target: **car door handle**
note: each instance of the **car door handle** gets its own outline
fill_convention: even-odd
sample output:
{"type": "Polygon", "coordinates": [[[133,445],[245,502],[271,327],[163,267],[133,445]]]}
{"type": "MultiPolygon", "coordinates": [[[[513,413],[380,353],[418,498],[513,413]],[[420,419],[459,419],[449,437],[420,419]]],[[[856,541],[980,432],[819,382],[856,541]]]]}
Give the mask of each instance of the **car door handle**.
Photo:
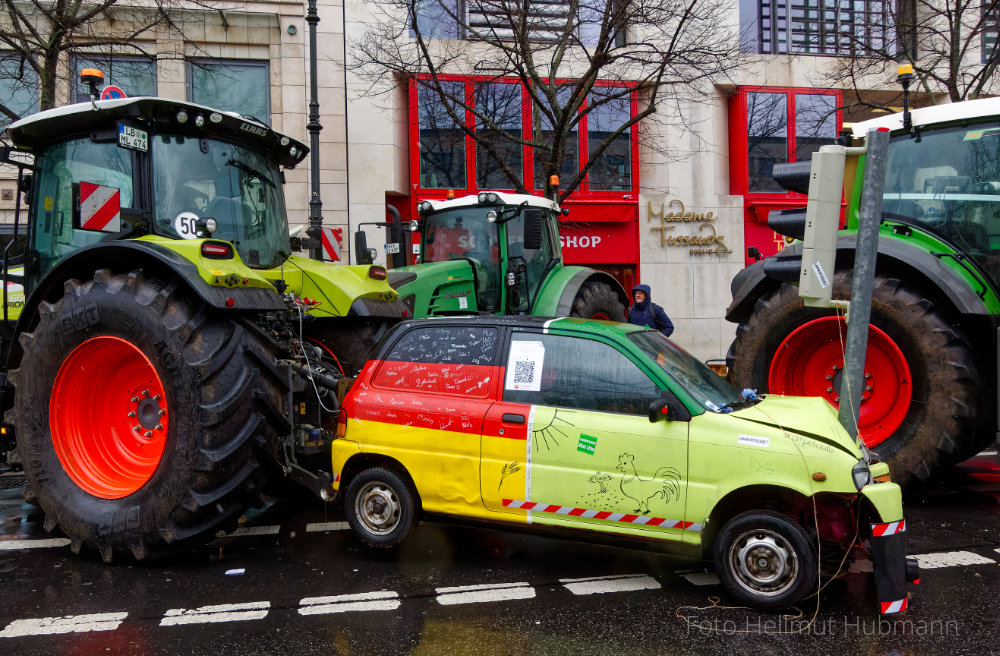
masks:
{"type": "Polygon", "coordinates": [[[502,421],[507,423],[524,424],[525,422],[525,416],[518,414],[511,414],[503,414],[502,421]]]}

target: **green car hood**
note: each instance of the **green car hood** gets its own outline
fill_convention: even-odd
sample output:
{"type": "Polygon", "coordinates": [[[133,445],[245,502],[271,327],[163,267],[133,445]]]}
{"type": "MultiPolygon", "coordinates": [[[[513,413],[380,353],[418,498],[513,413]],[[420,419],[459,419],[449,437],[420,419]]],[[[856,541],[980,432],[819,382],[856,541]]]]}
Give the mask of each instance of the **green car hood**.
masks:
{"type": "Polygon", "coordinates": [[[862,454],[857,444],[839,423],[836,409],[822,398],[768,395],[763,400],[752,407],[732,413],[741,419],[777,428],[834,446],[851,455],[860,458],[862,454]]]}

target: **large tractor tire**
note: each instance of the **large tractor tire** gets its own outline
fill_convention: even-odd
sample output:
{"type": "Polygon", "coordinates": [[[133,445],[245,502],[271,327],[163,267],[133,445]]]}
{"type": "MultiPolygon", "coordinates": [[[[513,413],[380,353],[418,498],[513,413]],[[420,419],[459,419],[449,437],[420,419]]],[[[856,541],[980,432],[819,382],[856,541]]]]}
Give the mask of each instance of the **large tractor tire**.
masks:
{"type": "Polygon", "coordinates": [[[582,284],[574,299],[570,316],[577,317],[618,321],[625,321],[625,307],[611,285],[598,281],[590,280],[582,284]]]}
{"type": "MultiPolygon", "coordinates": [[[[893,480],[907,487],[926,480],[971,453],[975,429],[976,404],[979,377],[970,344],[933,300],[891,276],[876,275],[858,431],[866,445],[890,465],[893,480]]],[[[758,392],[820,396],[839,408],[846,324],[830,311],[804,307],[796,286],[786,284],[758,299],[752,313],[741,322],[731,349],[730,382],[741,388],[756,388],[758,392]]],[[[835,275],[834,298],[847,298],[852,273],[846,270],[835,275]]]]}
{"type": "Polygon", "coordinates": [[[269,475],[279,437],[290,430],[283,410],[288,376],[274,365],[273,346],[246,320],[207,308],[179,281],[146,276],[141,270],[117,275],[106,269],[95,272],[92,282],[67,281],[63,297],[53,303],[42,302],[34,331],[21,337],[24,353],[18,369],[10,373],[16,388],[14,414],[27,483],[25,496],[42,506],[47,531],[62,530],[76,553],[84,546],[95,547],[107,563],[116,553],[129,552],[138,560],[174,553],[201,544],[221,529],[232,527],[248,506],[260,504],[259,491],[269,475]]]}

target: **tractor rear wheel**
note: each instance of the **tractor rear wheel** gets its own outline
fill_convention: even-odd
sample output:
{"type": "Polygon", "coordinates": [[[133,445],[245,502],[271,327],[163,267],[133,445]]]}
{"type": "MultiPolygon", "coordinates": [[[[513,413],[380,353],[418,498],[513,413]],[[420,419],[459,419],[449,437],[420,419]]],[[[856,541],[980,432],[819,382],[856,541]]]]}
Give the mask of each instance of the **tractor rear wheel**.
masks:
{"type": "Polygon", "coordinates": [[[10,373],[16,388],[14,413],[27,482],[25,494],[44,510],[46,530],[61,529],[77,553],[84,545],[97,548],[106,562],[117,552],[130,551],[137,560],[172,553],[194,546],[234,523],[249,505],[260,504],[258,492],[266,480],[279,437],[289,430],[283,411],[288,376],[274,366],[273,346],[249,321],[212,311],[176,280],[147,276],[140,270],[118,275],[106,269],[95,272],[92,282],[66,281],[64,296],[53,303],[42,302],[36,327],[21,337],[24,352],[18,369],[10,373]]]}
{"type": "Polygon", "coordinates": [[[570,316],[577,317],[618,321],[625,321],[625,307],[610,284],[592,280],[582,284],[573,302],[570,316]]]}
{"type": "MultiPolygon", "coordinates": [[[[970,344],[933,300],[898,280],[879,273],[875,281],[858,432],[868,447],[890,464],[893,480],[905,486],[924,480],[971,453],[979,378],[970,344]]],[[[845,330],[843,321],[824,310],[804,307],[795,286],[785,284],[759,298],[752,313],[741,322],[731,349],[730,381],[739,388],[749,387],[769,393],[820,396],[839,407],[845,330]]],[[[840,271],[834,279],[834,298],[847,298],[852,272],[840,271]]]]}

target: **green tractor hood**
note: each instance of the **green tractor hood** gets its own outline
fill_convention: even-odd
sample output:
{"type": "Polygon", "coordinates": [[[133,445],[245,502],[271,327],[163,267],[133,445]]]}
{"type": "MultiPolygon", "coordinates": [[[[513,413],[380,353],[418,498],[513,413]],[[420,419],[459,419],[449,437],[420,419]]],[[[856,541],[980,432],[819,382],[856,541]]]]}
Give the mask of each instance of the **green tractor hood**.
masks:
{"type": "Polygon", "coordinates": [[[451,260],[402,267],[391,270],[388,275],[389,285],[397,291],[402,301],[411,311],[414,317],[455,314],[468,314],[479,310],[476,293],[477,285],[482,285],[484,281],[478,281],[470,262],[463,260],[451,260]],[[415,310],[426,308],[426,314],[415,310]]]}

